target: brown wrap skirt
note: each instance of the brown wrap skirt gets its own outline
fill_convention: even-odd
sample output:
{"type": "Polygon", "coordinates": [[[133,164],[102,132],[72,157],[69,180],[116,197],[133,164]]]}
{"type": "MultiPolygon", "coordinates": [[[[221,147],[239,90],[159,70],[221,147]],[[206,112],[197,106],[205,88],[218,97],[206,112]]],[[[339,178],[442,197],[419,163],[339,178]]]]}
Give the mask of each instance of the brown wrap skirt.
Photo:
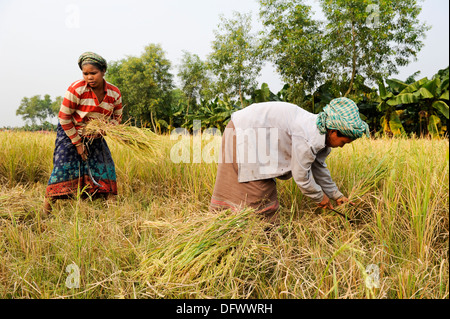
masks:
{"type": "Polygon", "coordinates": [[[277,196],[276,181],[273,179],[269,179],[238,183],[238,166],[236,152],[236,133],[234,124],[231,120],[228,124],[222,137],[221,156],[218,166],[214,190],[209,207],[211,211],[230,209],[234,211],[245,209],[246,207],[253,208],[265,220],[270,223],[275,224],[279,224],[279,216],[278,212],[279,204],[277,196]]]}

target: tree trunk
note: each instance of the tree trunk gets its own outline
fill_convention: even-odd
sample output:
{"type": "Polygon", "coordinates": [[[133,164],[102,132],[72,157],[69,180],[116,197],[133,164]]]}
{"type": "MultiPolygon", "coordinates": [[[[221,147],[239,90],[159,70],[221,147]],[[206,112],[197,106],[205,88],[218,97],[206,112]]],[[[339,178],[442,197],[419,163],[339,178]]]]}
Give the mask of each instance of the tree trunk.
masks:
{"type": "Polygon", "coordinates": [[[151,123],[153,127],[155,133],[157,133],[157,129],[153,118],[153,113],[152,111],[150,112],[151,118],[151,123]]]}
{"type": "Polygon", "coordinates": [[[187,105],[186,115],[188,115],[189,111],[190,103],[190,98],[188,98],[187,105]]]}
{"type": "Polygon", "coordinates": [[[173,129],[173,116],[170,116],[169,119],[169,133],[171,133],[173,129]]]}
{"type": "Polygon", "coordinates": [[[315,111],[315,100],[314,102],[315,98],[315,93],[312,93],[312,113],[315,114],[316,114],[315,111]]]}
{"type": "Polygon", "coordinates": [[[245,107],[243,99],[242,91],[241,80],[239,83],[239,94],[242,108],[244,108],[245,107]]]}

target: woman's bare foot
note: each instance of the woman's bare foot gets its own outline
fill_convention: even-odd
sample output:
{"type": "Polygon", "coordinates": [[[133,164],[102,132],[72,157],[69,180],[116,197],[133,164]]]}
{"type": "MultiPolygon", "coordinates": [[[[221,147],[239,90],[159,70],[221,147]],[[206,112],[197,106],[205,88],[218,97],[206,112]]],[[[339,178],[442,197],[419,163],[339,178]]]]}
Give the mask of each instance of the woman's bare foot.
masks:
{"type": "Polygon", "coordinates": [[[43,206],[43,208],[42,212],[44,217],[47,217],[52,211],[52,205],[54,201],[52,199],[46,198],[45,198],[43,206]]]}

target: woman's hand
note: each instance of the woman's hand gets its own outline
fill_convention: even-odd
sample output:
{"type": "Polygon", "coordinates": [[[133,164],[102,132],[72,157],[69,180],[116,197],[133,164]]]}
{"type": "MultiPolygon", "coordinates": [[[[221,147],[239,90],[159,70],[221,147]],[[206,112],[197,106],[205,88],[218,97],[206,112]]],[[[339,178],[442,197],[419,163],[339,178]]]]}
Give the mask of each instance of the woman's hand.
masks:
{"type": "Polygon", "coordinates": [[[81,144],[76,145],[77,152],[81,157],[84,162],[87,158],[88,157],[87,150],[83,143],[79,143],[81,144]]]}
{"type": "Polygon", "coordinates": [[[324,196],[321,202],[319,203],[318,204],[319,207],[324,208],[334,209],[328,196],[324,194],[324,196]]]}
{"type": "Polygon", "coordinates": [[[345,203],[348,203],[352,205],[354,205],[356,204],[350,201],[349,200],[347,197],[343,196],[341,197],[340,198],[336,200],[337,205],[339,206],[345,203]]]}

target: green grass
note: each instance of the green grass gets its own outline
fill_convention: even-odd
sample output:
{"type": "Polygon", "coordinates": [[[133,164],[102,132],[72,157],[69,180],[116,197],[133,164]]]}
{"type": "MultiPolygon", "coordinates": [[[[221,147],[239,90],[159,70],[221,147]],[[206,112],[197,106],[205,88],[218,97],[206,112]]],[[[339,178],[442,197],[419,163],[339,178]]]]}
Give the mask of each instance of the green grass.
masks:
{"type": "Polygon", "coordinates": [[[51,134],[0,132],[0,276],[0,298],[361,298],[449,298],[449,236],[449,146],[447,140],[411,139],[360,139],[342,149],[335,149],[326,161],[336,183],[358,206],[336,208],[360,222],[353,224],[334,213],[318,210],[315,204],[301,194],[293,180],[277,181],[280,202],[281,226],[269,232],[264,230],[266,225],[251,211],[212,213],[207,210],[215,179],[216,163],[176,164],[170,160],[170,149],[176,142],[162,136],[162,156],[146,163],[122,146],[111,143],[110,147],[116,164],[119,194],[115,202],[78,197],[74,199],[56,202],[53,216],[47,219],[39,217],[46,185],[52,168],[52,157],[55,135],[51,134]],[[80,288],[67,288],[65,283],[69,274],[65,268],[74,262],[80,269],[80,288]],[[368,288],[366,267],[373,264],[379,268],[379,288],[368,288]]]}

